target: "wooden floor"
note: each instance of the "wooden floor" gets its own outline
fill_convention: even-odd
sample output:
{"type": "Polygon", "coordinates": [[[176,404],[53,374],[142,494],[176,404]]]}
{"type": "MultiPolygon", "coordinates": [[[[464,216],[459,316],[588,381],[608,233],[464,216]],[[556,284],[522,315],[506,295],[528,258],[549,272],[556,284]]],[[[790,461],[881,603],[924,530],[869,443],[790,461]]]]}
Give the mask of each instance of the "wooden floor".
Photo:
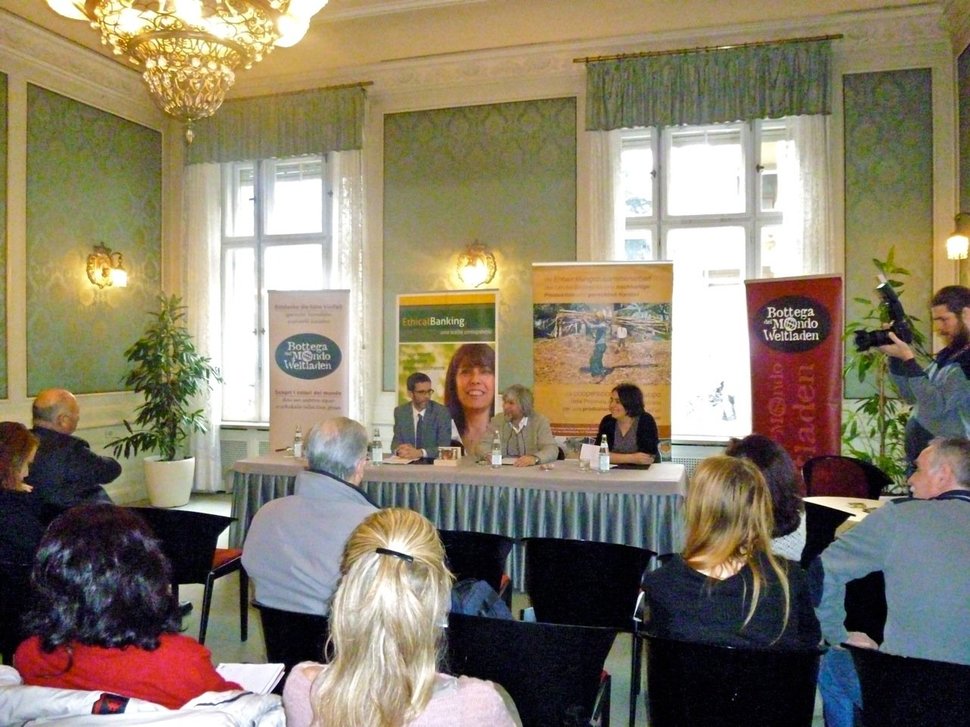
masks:
{"type": "MultiPolygon", "coordinates": [[[[206,645],[212,652],[213,662],[265,662],[265,654],[258,613],[255,609],[249,608],[249,640],[241,643],[239,635],[238,594],[238,577],[233,573],[217,581],[215,586],[207,636],[206,645]]],[[[629,673],[631,637],[620,633],[607,660],[606,669],[612,675],[611,720],[612,727],[624,727],[627,723],[629,696],[629,673]]],[[[224,493],[196,494],[185,508],[228,515],[230,511],[230,496],[224,493]]],[[[203,587],[190,585],[180,587],[180,598],[191,600],[195,606],[192,613],[183,621],[189,635],[198,636],[199,612],[201,606],[203,587]]],[[[636,727],[648,727],[648,722],[642,693],[638,701],[636,727]]],[[[513,595],[513,612],[517,613],[529,603],[526,596],[518,592],[513,595]]],[[[818,699],[813,727],[824,727],[818,699]]],[[[227,538],[227,532],[222,535],[223,547],[227,538]]]]}

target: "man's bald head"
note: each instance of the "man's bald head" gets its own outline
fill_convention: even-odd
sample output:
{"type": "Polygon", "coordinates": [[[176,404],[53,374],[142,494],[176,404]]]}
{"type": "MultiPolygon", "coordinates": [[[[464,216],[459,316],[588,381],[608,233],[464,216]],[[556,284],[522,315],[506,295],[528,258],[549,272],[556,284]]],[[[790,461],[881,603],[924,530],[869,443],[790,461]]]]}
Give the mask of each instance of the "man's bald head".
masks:
{"type": "Polygon", "coordinates": [[[75,397],[69,390],[53,388],[40,391],[32,404],[33,426],[43,428],[70,435],[76,430],[79,419],[79,406],[75,397]]]}

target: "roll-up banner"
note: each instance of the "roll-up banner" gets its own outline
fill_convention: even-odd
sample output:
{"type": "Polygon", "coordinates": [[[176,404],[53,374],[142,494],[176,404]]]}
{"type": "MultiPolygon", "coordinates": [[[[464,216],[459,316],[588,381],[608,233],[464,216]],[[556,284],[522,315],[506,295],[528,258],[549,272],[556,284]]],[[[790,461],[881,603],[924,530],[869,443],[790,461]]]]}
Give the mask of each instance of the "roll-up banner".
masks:
{"type": "Polygon", "coordinates": [[[751,373],[753,432],[769,436],[784,446],[799,468],[808,458],[822,454],[840,454],[841,448],[840,435],[842,392],[843,281],[838,276],[809,276],[805,277],[753,280],[746,281],[751,373]]]}
{"type": "Polygon", "coordinates": [[[292,445],[296,427],[301,427],[304,438],[315,422],[348,414],[349,367],[355,364],[345,358],[349,350],[349,290],[327,290],[323,291],[272,291],[268,292],[270,420],[270,446],[272,450],[281,450],[292,445]]]}
{"type": "Polygon", "coordinates": [[[570,263],[533,265],[533,347],[536,408],[549,417],[555,435],[580,436],[595,434],[601,418],[608,413],[609,391],[620,383],[634,383],[643,391],[645,407],[655,418],[661,437],[669,437],[671,426],[670,408],[673,265],[666,263],[570,263]]]}

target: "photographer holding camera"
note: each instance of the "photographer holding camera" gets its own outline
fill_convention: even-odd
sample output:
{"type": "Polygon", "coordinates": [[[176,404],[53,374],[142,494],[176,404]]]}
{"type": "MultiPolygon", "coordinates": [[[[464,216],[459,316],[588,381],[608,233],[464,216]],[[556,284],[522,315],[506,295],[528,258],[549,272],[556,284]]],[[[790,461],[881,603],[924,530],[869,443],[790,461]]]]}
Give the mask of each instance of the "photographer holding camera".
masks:
{"type": "Polygon", "coordinates": [[[895,327],[886,332],[891,343],[877,346],[879,350],[891,357],[890,372],[904,400],[915,405],[906,427],[905,448],[909,471],[914,471],[916,457],[936,437],[954,437],[965,438],[970,436],[970,326],[970,288],[951,284],[940,289],[931,299],[931,313],[936,331],[946,344],[925,370],[917,363],[912,348],[894,332],[895,327]]]}

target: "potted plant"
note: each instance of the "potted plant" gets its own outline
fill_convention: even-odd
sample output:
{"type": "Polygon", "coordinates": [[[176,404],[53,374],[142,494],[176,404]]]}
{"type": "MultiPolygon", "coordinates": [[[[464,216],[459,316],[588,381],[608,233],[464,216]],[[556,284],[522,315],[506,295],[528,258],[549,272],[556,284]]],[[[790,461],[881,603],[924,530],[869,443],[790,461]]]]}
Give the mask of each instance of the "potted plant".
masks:
{"type": "Polygon", "coordinates": [[[188,503],[193,483],[195,459],[186,455],[186,443],[190,433],[206,431],[207,424],[202,409],[196,408],[199,398],[210,390],[210,379],[221,381],[219,371],[211,365],[210,359],[199,353],[185,324],[186,308],[177,296],[168,297],[159,295],[159,309],[151,314],[151,319],[142,336],[125,351],[125,356],[131,367],[123,383],[144,396],[144,402],[137,407],[134,422],[124,421],[127,435],[108,443],[116,456],[123,454],[126,458],[142,452],[157,452],[145,459],[146,484],[151,502],[156,507],[174,507],[188,503]]]}
{"type": "MultiPolygon", "coordinates": [[[[843,447],[846,454],[869,462],[877,466],[893,480],[896,490],[905,491],[905,461],[904,450],[905,426],[910,414],[911,406],[900,397],[897,388],[889,374],[888,357],[875,349],[862,352],[853,351],[847,355],[843,373],[845,378],[854,377],[861,383],[869,380],[872,392],[857,399],[855,405],[847,410],[841,431],[843,447]]],[[[845,339],[852,340],[856,331],[882,328],[889,322],[886,306],[866,298],[854,298],[857,303],[870,306],[860,318],[846,325],[845,339]]],[[[902,294],[904,278],[910,275],[907,269],[897,266],[894,259],[894,248],[890,248],[886,260],[873,259],[874,267],[889,281],[898,296],[902,294]]],[[[911,345],[918,356],[927,356],[925,349],[925,336],[915,324],[920,319],[906,314],[915,337],[911,345]]]]}

